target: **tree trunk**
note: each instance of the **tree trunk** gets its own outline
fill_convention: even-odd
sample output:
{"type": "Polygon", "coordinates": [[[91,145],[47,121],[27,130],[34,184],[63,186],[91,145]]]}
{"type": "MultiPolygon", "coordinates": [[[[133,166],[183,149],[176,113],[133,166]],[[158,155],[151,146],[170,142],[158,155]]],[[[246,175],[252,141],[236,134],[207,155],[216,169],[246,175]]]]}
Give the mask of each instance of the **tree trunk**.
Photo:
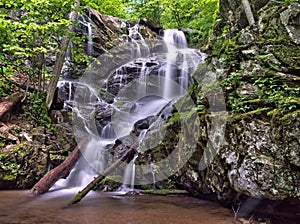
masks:
{"type": "Polygon", "coordinates": [[[250,4],[248,0],[242,0],[243,7],[248,21],[249,23],[249,25],[253,25],[255,22],[253,14],[251,8],[250,4]]]}
{"type": "Polygon", "coordinates": [[[49,171],[40,181],[36,183],[30,191],[30,195],[33,196],[37,196],[46,192],[55,184],[58,179],[62,178],[66,178],[78,160],[80,156],[80,151],[84,145],[88,142],[89,138],[90,137],[84,137],[79,143],[68,158],[61,164],[55,168],[49,171]]]}
{"type": "Polygon", "coordinates": [[[50,81],[47,92],[46,104],[48,109],[50,109],[52,104],[56,89],[59,78],[61,74],[62,69],[66,53],[67,48],[69,44],[70,39],[69,34],[70,33],[74,31],[76,19],[78,15],[78,12],[76,8],[80,5],[78,4],[80,4],[78,0],[76,0],[74,6],[75,12],[74,10],[71,14],[70,20],[72,21],[72,25],[70,25],[66,34],[63,38],[60,44],[60,49],[57,54],[56,59],[53,70],[53,75],[54,75],[50,81]]]}
{"type": "Polygon", "coordinates": [[[86,196],[89,192],[91,190],[95,189],[95,188],[99,182],[100,182],[113,171],[124,161],[133,156],[136,151],[135,148],[131,147],[131,148],[127,150],[123,156],[119,159],[117,160],[111,165],[106,169],[104,170],[102,174],[99,174],[97,178],[96,178],[92,181],[81,191],[76,194],[68,203],[68,205],[76,204],[76,203],[80,202],[82,198],[86,196]]]}

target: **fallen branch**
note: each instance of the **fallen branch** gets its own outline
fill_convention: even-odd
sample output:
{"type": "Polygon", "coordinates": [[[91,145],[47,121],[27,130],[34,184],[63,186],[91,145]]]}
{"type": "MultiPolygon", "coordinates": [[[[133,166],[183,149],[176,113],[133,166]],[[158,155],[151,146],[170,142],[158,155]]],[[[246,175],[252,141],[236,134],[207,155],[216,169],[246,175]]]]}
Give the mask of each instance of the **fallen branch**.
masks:
{"type": "Polygon", "coordinates": [[[68,205],[76,204],[77,203],[81,201],[83,197],[85,197],[89,192],[90,191],[94,189],[97,185],[99,183],[107,176],[113,171],[123,162],[134,155],[136,151],[134,147],[132,147],[128,149],[122,157],[117,160],[100,174],[99,174],[97,178],[96,178],[87,185],[83,190],[78,192],[68,203],[68,205]]]}
{"type": "Polygon", "coordinates": [[[34,185],[30,191],[30,196],[37,196],[46,192],[61,178],[66,178],[78,160],[80,156],[80,151],[84,145],[88,142],[89,138],[90,137],[86,137],[81,140],[73,151],[70,155],[65,161],[55,168],[51,170],[40,180],[34,185]]]}
{"type": "Polygon", "coordinates": [[[254,24],[255,22],[255,21],[251,8],[250,4],[248,0],[241,0],[242,2],[243,7],[248,21],[250,26],[254,24]]]}

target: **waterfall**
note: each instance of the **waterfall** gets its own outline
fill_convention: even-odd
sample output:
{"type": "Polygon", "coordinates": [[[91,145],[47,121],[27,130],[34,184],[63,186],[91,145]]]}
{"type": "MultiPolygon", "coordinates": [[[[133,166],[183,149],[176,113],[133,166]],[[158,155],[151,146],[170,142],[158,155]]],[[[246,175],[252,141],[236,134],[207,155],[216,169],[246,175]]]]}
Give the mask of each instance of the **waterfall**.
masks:
{"type": "Polygon", "coordinates": [[[87,55],[92,56],[93,54],[93,35],[92,26],[90,22],[87,23],[88,35],[87,50],[87,55]]]}
{"type": "Polygon", "coordinates": [[[152,161],[150,164],[152,177],[153,179],[153,187],[155,190],[155,185],[156,181],[155,176],[155,165],[152,161]]]}
{"type": "Polygon", "coordinates": [[[179,48],[186,48],[188,47],[187,42],[185,35],[182,31],[175,29],[167,29],[169,30],[165,30],[164,33],[163,40],[164,38],[165,43],[167,43],[168,52],[172,52],[172,49],[176,50],[179,48]]]}
{"type": "Polygon", "coordinates": [[[134,190],[135,178],[135,162],[138,157],[137,153],[134,157],[126,167],[124,172],[122,184],[121,188],[118,190],[122,192],[132,191],[134,190]]]}
{"type": "MultiPolygon", "coordinates": [[[[170,114],[173,100],[185,94],[192,81],[192,74],[202,59],[198,51],[188,48],[186,39],[183,32],[175,29],[164,31],[163,42],[168,52],[157,52],[150,54],[151,50],[144,38],[139,32],[138,24],[129,29],[129,35],[132,61],[118,68],[104,81],[102,86],[97,86],[93,83],[88,83],[65,81],[59,81],[59,96],[67,103],[74,114],[74,123],[76,128],[82,128],[74,132],[78,136],[89,135],[92,139],[82,151],[82,156],[67,179],[58,181],[51,190],[85,185],[108,166],[114,159],[111,146],[116,144],[116,142],[131,135],[133,131],[138,132],[135,141],[139,141],[136,155],[127,165],[123,167],[121,191],[131,191],[139,180],[135,177],[139,168],[135,165],[145,147],[144,140],[155,131],[160,130],[160,126],[170,114]],[[98,95],[102,90],[115,97],[108,103],[98,95]],[[101,112],[96,121],[94,115],[101,112]],[[147,123],[152,118],[156,120],[147,123]]],[[[155,171],[155,165],[149,153],[149,161],[148,168],[154,187],[156,182],[155,171]]],[[[93,48],[91,24],[87,22],[89,40],[87,53],[91,56],[93,48]]]]}
{"type": "Polygon", "coordinates": [[[164,97],[168,99],[173,97],[177,95],[182,95],[188,88],[192,81],[190,76],[195,70],[199,63],[199,57],[195,60],[191,57],[193,49],[188,48],[187,41],[183,32],[176,29],[170,29],[164,31],[164,35],[163,39],[167,47],[167,56],[166,60],[167,64],[165,70],[165,79],[166,77],[164,88],[164,97]],[[180,92],[174,92],[172,89],[171,81],[175,81],[178,80],[180,87],[180,92]]]}
{"type": "Polygon", "coordinates": [[[101,138],[104,139],[115,139],[116,137],[114,129],[112,123],[109,123],[103,127],[101,134],[101,138]]]}
{"type": "Polygon", "coordinates": [[[133,58],[137,58],[144,57],[148,56],[150,54],[150,50],[149,47],[145,41],[145,40],[139,31],[139,24],[137,24],[130,28],[129,29],[129,35],[128,35],[135,46],[136,47],[132,49],[132,53],[131,54],[133,58]]]}
{"type": "Polygon", "coordinates": [[[97,90],[87,84],[81,83],[79,81],[65,80],[61,80],[63,81],[59,81],[57,86],[58,88],[58,97],[62,100],[64,101],[64,109],[72,109],[72,104],[79,100],[77,98],[75,102],[74,99],[75,91],[81,91],[82,93],[80,101],[85,102],[88,104],[92,103],[96,103],[102,101],[98,95],[97,90]]]}
{"type": "Polygon", "coordinates": [[[147,77],[148,69],[146,65],[146,61],[143,61],[142,64],[142,66],[140,74],[139,81],[140,85],[138,90],[137,93],[140,96],[144,96],[146,94],[146,90],[147,86],[146,81],[147,77]]]}

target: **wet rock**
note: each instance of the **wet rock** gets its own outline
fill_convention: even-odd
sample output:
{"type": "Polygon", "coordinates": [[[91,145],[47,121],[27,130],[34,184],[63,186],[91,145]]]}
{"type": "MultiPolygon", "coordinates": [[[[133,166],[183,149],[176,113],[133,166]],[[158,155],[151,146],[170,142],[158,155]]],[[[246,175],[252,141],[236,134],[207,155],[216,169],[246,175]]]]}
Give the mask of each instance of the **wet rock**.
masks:
{"type": "Polygon", "coordinates": [[[109,104],[105,103],[101,103],[96,106],[95,117],[97,120],[101,122],[109,119],[114,113],[115,109],[109,104]]]}
{"type": "Polygon", "coordinates": [[[139,24],[144,25],[154,32],[158,34],[162,31],[162,27],[150,19],[148,18],[142,18],[139,22],[139,24]]]}
{"type": "Polygon", "coordinates": [[[141,72],[143,68],[147,73],[148,74],[154,75],[158,75],[159,70],[160,66],[161,68],[162,58],[158,57],[152,57],[154,58],[144,59],[137,59],[132,62],[130,62],[119,68],[110,76],[107,83],[106,82],[106,87],[108,92],[114,95],[117,95],[120,89],[121,89],[129,83],[133,81],[134,80],[139,80],[137,79],[141,76],[141,72]]]}
{"type": "Polygon", "coordinates": [[[138,134],[142,132],[141,131],[149,128],[150,126],[157,118],[156,116],[150,116],[146,118],[138,121],[134,124],[134,129],[133,131],[138,134]]]}

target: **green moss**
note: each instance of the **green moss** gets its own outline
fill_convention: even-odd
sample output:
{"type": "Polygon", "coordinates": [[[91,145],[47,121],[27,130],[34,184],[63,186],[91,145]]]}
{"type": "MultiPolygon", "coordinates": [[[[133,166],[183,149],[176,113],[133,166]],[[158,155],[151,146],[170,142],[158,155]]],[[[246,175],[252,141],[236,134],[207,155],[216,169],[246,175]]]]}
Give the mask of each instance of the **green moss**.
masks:
{"type": "Polygon", "coordinates": [[[117,182],[121,183],[120,182],[122,179],[122,177],[118,175],[114,175],[112,176],[108,176],[103,179],[99,184],[101,185],[105,185],[112,181],[117,182]]]}
{"type": "Polygon", "coordinates": [[[12,152],[8,152],[0,153],[0,179],[4,180],[5,181],[13,181],[16,179],[20,165],[17,160],[15,154],[14,156],[15,152],[13,150],[12,152]]]}
{"type": "Polygon", "coordinates": [[[291,121],[293,118],[300,117],[300,110],[295,110],[297,111],[294,111],[290,113],[288,113],[283,116],[278,120],[280,121],[291,121]]]}
{"type": "Polygon", "coordinates": [[[252,117],[254,115],[268,114],[266,112],[271,110],[271,108],[267,107],[264,108],[259,108],[255,110],[240,114],[234,116],[231,121],[236,121],[241,120],[247,117],[252,117]]]}
{"type": "Polygon", "coordinates": [[[173,114],[172,117],[169,118],[168,121],[169,124],[172,124],[180,122],[180,114],[177,112],[173,114]]]}
{"type": "Polygon", "coordinates": [[[188,194],[188,192],[184,190],[172,189],[147,189],[149,190],[144,190],[143,193],[147,194],[164,195],[172,195],[176,194],[177,195],[188,194]]]}

